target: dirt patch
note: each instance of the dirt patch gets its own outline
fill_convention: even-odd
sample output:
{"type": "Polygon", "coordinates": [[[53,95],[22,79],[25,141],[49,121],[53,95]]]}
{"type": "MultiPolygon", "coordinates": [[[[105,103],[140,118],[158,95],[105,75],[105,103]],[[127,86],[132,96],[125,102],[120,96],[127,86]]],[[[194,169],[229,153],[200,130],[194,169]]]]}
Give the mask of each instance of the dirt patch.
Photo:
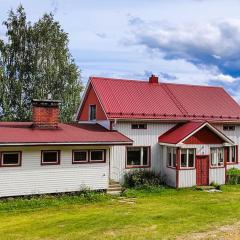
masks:
{"type": "Polygon", "coordinates": [[[189,234],[181,237],[177,238],[177,240],[200,240],[240,240],[240,222],[238,222],[231,225],[227,225],[225,226],[219,227],[211,231],[206,232],[189,234]]]}

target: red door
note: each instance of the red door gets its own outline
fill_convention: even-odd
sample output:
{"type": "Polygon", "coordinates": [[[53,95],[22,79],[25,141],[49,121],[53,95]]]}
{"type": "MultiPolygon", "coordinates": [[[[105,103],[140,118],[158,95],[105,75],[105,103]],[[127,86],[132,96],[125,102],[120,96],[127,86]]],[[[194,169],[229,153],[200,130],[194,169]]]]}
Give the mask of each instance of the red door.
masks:
{"type": "Polygon", "coordinates": [[[209,185],[209,157],[207,156],[203,156],[199,155],[201,156],[196,156],[196,182],[198,186],[204,186],[209,185]]]}

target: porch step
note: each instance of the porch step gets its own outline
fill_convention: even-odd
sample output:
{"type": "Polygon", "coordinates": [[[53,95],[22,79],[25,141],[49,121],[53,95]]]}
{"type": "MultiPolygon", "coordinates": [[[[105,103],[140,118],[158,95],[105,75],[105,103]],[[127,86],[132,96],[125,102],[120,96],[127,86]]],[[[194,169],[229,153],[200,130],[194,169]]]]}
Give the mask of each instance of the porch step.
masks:
{"type": "Polygon", "coordinates": [[[205,191],[206,190],[210,190],[217,189],[213,186],[197,186],[196,189],[199,190],[205,191]]]}
{"type": "Polygon", "coordinates": [[[118,182],[114,182],[112,180],[109,184],[109,186],[107,190],[107,193],[113,195],[117,195],[121,193],[122,192],[122,188],[120,184],[118,182]]]}

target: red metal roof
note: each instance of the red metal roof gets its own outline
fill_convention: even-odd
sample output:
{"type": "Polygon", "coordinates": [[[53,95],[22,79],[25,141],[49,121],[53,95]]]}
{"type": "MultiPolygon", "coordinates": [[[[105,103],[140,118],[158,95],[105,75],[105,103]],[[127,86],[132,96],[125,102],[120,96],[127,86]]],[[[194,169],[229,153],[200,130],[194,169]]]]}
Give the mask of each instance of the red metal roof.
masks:
{"type": "Polygon", "coordinates": [[[133,142],[129,138],[116,131],[110,131],[101,126],[97,124],[59,124],[59,129],[42,129],[32,128],[32,123],[30,122],[27,123],[23,122],[0,122],[0,145],[9,144],[30,144],[35,145],[46,144],[50,143],[51,144],[57,143],[62,144],[110,144],[116,144],[120,143],[123,144],[127,144],[133,142]]]}
{"type": "Polygon", "coordinates": [[[176,144],[180,143],[184,140],[189,139],[189,138],[192,134],[197,132],[201,129],[206,126],[206,127],[210,128],[210,130],[215,132],[216,135],[225,141],[231,144],[234,142],[226,136],[221,132],[209,123],[207,122],[199,121],[195,121],[197,122],[192,122],[182,123],[178,124],[160,136],[158,140],[159,140],[159,143],[176,144]]]}
{"type": "Polygon", "coordinates": [[[199,128],[205,123],[203,122],[187,122],[189,123],[179,124],[169,130],[159,137],[159,142],[163,143],[176,144],[178,143],[193,132],[199,128]]]}
{"type": "Polygon", "coordinates": [[[153,119],[180,120],[189,120],[198,119],[212,121],[210,120],[240,121],[240,107],[226,91],[222,87],[202,86],[163,83],[150,83],[147,81],[141,81],[117,79],[95,77],[91,77],[90,81],[109,119],[110,118],[153,119]]]}

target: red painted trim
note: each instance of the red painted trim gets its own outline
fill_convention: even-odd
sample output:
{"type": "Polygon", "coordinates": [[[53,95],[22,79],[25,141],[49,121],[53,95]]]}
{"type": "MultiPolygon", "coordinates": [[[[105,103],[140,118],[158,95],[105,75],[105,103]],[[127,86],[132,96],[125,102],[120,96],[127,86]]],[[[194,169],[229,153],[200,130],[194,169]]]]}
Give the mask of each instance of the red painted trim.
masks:
{"type": "Polygon", "coordinates": [[[177,148],[176,153],[176,187],[178,190],[179,186],[179,177],[180,163],[180,148],[177,148]]]}
{"type": "Polygon", "coordinates": [[[239,158],[238,160],[239,156],[238,149],[238,145],[236,145],[236,162],[238,165],[239,158]]]}
{"type": "Polygon", "coordinates": [[[59,150],[41,150],[41,164],[42,166],[51,165],[60,165],[61,151],[59,150]],[[52,163],[44,162],[43,161],[43,153],[46,152],[57,152],[57,161],[52,163]]]}
{"type": "Polygon", "coordinates": [[[79,149],[75,150],[76,149],[72,150],[72,164],[93,164],[102,163],[106,163],[106,149],[79,149]],[[74,162],[74,152],[78,152],[79,151],[87,151],[87,161],[79,162],[74,162]],[[93,151],[104,151],[104,160],[102,161],[103,160],[99,161],[91,161],[90,158],[90,152],[93,151]]]}
{"type": "Polygon", "coordinates": [[[222,144],[223,142],[223,141],[219,136],[206,126],[202,128],[183,142],[186,144],[222,144]]]}
{"type": "Polygon", "coordinates": [[[22,151],[4,151],[0,152],[0,167],[18,167],[22,166],[22,151]],[[18,153],[19,155],[19,160],[18,164],[10,164],[12,165],[3,164],[3,162],[2,155],[6,153],[18,153]]]}
{"type": "Polygon", "coordinates": [[[140,168],[151,168],[151,146],[133,146],[129,147],[126,147],[125,150],[125,169],[129,169],[140,168]],[[148,149],[148,165],[144,166],[137,166],[139,165],[129,166],[127,164],[127,149],[130,148],[136,148],[134,147],[138,148],[147,147],[148,149]]]}
{"type": "Polygon", "coordinates": [[[196,165],[197,165],[197,158],[208,158],[206,159],[207,165],[207,171],[208,169],[207,176],[207,185],[209,185],[209,178],[210,170],[209,172],[210,168],[210,159],[209,155],[196,155],[195,161],[196,171],[196,184],[199,185],[198,182],[198,169],[196,165]]]}
{"type": "Polygon", "coordinates": [[[85,95],[81,106],[79,110],[77,120],[85,121],[89,121],[89,106],[92,105],[96,105],[96,120],[106,120],[108,119],[102,104],[100,99],[96,91],[95,90],[93,85],[90,79],[90,83],[87,90],[85,95]]]}

